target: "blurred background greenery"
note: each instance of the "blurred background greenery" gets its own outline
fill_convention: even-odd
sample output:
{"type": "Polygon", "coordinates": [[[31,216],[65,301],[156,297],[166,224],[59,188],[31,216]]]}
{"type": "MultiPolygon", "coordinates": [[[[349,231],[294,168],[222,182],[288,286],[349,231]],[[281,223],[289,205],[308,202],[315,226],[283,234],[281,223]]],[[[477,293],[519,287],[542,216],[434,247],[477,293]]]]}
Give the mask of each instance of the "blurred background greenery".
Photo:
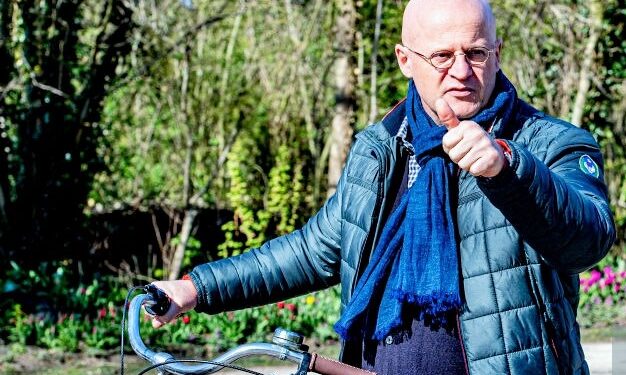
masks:
{"type": "MultiPolygon", "coordinates": [[[[353,134],[381,116],[404,95],[407,83],[397,68],[393,48],[399,40],[403,1],[384,0],[262,0],[252,1],[204,0],[1,0],[0,9],[0,179],[0,342],[11,346],[16,354],[29,344],[72,351],[111,350],[117,346],[122,303],[128,287],[164,278],[176,279],[196,264],[236,254],[299,227],[332,193],[353,134]]],[[[605,156],[606,179],[620,237],[608,257],[581,278],[580,322],[586,329],[626,324],[624,306],[626,199],[626,120],[626,39],[624,35],[626,5],[623,0],[598,1],[492,0],[500,36],[504,39],[503,70],[517,86],[519,95],[541,109],[591,131],[601,145],[605,156]]],[[[331,327],[338,315],[338,292],[334,289],[274,305],[213,316],[190,314],[168,329],[152,333],[151,343],[162,346],[191,344],[212,353],[246,340],[264,338],[277,324],[298,330],[320,343],[336,339],[331,327]]]]}

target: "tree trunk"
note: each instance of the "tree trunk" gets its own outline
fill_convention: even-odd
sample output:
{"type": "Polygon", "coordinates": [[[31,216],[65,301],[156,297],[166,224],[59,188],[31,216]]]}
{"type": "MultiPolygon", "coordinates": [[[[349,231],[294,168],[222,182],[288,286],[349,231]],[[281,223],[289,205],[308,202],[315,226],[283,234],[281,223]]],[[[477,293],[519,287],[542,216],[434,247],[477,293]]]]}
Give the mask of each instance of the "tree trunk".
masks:
{"type": "Polygon", "coordinates": [[[370,112],[368,122],[373,123],[376,119],[378,115],[377,94],[377,67],[378,51],[382,18],[383,0],[378,0],[376,12],[376,20],[374,38],[372,51],[371,64],[370,94],[370,112]]]}
{"type": "Polygon", "coordinates": [[[353,117],[355,100],[354,95],[354,79],[353,75],[354,69],[351,59],[354,46],[354,33],[356,21],[356,11],[354,2],[350,0],[336,0],[339,12],[335,22],[336,47],[337,53],[334,66],[336,100],[335,113],[332,120],[331,139],[328,173],[328,197],[334,193],[351,143],[353,131],[351,124],[353,117]]]}
{"type": "Polygon", "coordinates": [[[582,62],[580,68],[578,88],[574,102],[571,121],[575,126],[581,126],[584,112],[587,95],[590,88],[593,67],[596,49],[602,31],[603,13],[604,12],[602,1],[598,0],[593,0],[589,2],[589,11],[590,9],[589,22],[590,26],[589,31],[589,36],[586,43],[582,62]]]}
{"type": "Polygon", "coordinates": [[[198,213],[198,210],[194,208],[190,208],[185,211],[182,227],[179,236],[180,240],[176,247],[172,261],[169,268],[170,272],[168,276],[168,280],[175,280],[179,278],[180,272],[184,258],[185,250],[194,226],[195,219],[198,213]]]}

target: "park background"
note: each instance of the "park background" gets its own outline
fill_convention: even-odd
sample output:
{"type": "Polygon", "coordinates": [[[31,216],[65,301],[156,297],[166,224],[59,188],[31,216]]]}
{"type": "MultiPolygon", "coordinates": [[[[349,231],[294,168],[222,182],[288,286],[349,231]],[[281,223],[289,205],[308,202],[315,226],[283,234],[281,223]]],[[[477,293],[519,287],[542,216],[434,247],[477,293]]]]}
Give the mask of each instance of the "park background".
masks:
{"type": "MultiPolygon", "coordinates": [[[[0,300],[0,354],[5,367],[35,346],[53,352],[107,355],[117,351],[123,302],[129,287],[160,279],[177,279],[197,264],[234,255],[301,226],[332,193],[354,134],[379,118],[405,94],[407,83],[397,68],[393,47],[399,40],[404,1],[390,0],[192,0],[1,0],[0,5],[0,300]]],[[[600,1],[492,0],[503,44],[502,69],[516,86],[520,96],[542,110],[589,130],[601,145],[605,159],[606,179],[619,236],[608,257],[581,277],[580,321],[585,339],[607,340],[615,328],[626,324],[626,264],[624,255],[626,216],[626,39],[624,35],[626,4],[623,0],[600,1]]],[[[333,289],[257,308],[211,316],[190,313],[172,325],[150,334],[149,344],[210,355],[247,340],[266,339],[276,325],[302,332],[317,346],[337,340],[332,328],[339,311],[338,291],[333,289]]]]}

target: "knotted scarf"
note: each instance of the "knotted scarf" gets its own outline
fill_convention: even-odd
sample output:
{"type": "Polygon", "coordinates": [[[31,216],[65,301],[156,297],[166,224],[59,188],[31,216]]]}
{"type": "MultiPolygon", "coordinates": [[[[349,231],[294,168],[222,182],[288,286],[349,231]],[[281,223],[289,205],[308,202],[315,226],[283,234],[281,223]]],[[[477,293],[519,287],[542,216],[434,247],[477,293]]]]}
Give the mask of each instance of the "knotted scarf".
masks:
{"type": "MultiPolygon", "coordinates": [[[[450,313],[456,311],[460,306],[458,247],[453,212],[457,201],[456,166],[442,150],[442,139],[447,130],[444,126],[437,125],[424,110],[419,95],[412,80],[409,85],[406,103],[406,114],[412,136],[412,143],[420,170],[414,183],[402,196],[400,202],[388,218],[368,264],[357,284],[352,298],[334,328],[344,340],[360,337],[377,340],[381,340],[391,333],[402,329],[406,323],[403,313],[410,307],[414,318],[422,320],[435,327],[445,326],[450,313]]],[[[490,101],[472,120],[486,127],[494,123],[496,119],[507,119],[512,111],[516,98],[515,90],[504,74],[498,71],[495,88],[490,101]]]]}

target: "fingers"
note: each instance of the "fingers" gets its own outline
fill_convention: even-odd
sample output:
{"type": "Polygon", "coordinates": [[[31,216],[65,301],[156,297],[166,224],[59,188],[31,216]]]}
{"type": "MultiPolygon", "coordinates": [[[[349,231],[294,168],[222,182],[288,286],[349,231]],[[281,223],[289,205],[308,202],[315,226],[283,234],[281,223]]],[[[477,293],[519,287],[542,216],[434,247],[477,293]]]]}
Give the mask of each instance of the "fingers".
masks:
{"type": "Polygon", "coordinates": [[[154,316],[152,319],[152,324],[153,328],[159,328],[167,323],[171,322],[173,320],[179,315],[181,314],[180,310],[179,309],[175,304],[171,304],[169,310],[164,315],[160,316],[154,316]]]}
{"type": "Polygon", "coordinates": [[[449,105],[443,98],[438,98],[435,103],[435,109],[441,123],[445,125],[448,130],[455,127],[459,125],[460,121],[452,109],[449,105]]]}
{"type": "Polygon", "coordinates": [[[502,151],[500,147],[488,134],[482,127],[476,123],[471,121],[461,121],[457,127],[449,129],[442,139],[442,146],[444,150],[448,155],[451,161],[458,165],[460,169],[464,170],[475,176],[490,177],[494,177],[503,169],[506,162],[502,151]]]}
{"type": "Polygon", "coordinates": [[[460,168],[467,171],[474,176],[493,177],[501,171],[505,164],[504,156],[501,149],[489,136],[486,131],[475,122],[471,121],[460,121],[450,106],[443,98],[438,98],[435,103],[435,109],[441,123],[445,125],[448,131],[444,136],[442,140],[442,147],[445,153],[449,155],[450,160],[457,164],[460,168]]]}
{"type": "Polygon", "coordinates": [[[167,294],[171,301],[170,307],[164,315],[160,316],[154,316],[152,319],[152,325],[154,328],[158,328],[175,319],[180,315],[194,308],[197,302],[197,292],[193,283],[189,280],[176,280],[174,281],[159,281],[152,283],[157,287],[167,294]]]}

